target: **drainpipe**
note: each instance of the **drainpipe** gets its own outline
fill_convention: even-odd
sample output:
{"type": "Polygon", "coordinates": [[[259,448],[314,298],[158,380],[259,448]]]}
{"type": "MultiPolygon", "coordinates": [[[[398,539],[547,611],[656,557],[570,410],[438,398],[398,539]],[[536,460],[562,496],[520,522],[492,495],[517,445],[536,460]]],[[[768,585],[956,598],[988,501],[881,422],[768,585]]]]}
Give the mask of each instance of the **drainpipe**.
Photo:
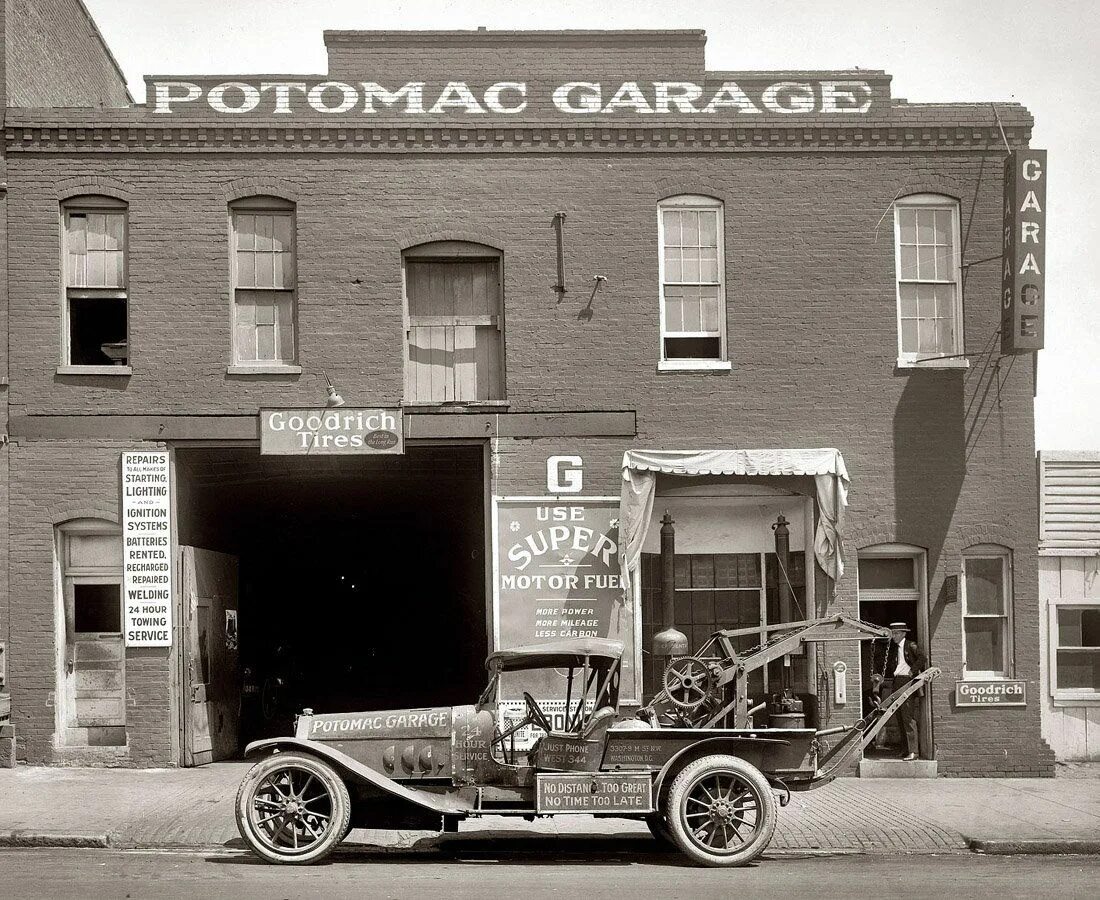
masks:
{"type": "Polygon", "coordinates": [[[675,571],[674,567],[675,547],[675,536],[674,521],[667,509],[662,519],[661,536],[662,604],[662,631],[655,635],[653,641],[653,652],[655,657],[673,657],[687,655],[690,651],[687,635],[675,628],[675,571]]]}

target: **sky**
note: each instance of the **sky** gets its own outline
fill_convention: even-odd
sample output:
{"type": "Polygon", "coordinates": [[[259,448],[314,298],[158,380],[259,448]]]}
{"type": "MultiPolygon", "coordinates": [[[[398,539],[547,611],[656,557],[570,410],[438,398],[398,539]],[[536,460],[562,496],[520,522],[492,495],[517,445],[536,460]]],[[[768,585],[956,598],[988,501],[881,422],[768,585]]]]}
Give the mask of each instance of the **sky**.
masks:
{"type": "Polygon", "coordinates": [[[1040,352],[1035,438],[1039,450],[1100,450],[1100,253],[1095,250],[1100,232],[1100,178],[1090,172],[1091,140],[1100,133],[1100,101],[1097,96],[1100,49],[1100,0],[754,0],[632,0],[625,2],[554,0],[531,3],[514,0],[187,0],[84,0],[127,76],[132,95],[143,100],[145,74],[317,74],[326,71],[323,29],[500,29],[705,28],[708,70],[883,68],[893,76],[892,94],[912,102],[1015,101],[1023,103],[1037,119],[1030,146],[1048,150],[1048,211],[1046,349],[1040,352]]]}

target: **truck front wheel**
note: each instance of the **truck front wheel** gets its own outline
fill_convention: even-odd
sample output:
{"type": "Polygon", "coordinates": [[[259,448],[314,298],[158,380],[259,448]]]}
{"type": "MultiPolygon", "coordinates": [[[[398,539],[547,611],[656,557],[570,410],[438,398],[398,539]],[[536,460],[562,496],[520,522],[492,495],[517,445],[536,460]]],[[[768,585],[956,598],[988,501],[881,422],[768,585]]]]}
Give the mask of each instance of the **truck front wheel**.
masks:
{"type": "Polygon", "coordinates": [[[696,864],[714,867],[729,867],[746,865],[762,853],[773,836],[777,819],[776,802],[769,784],[760,771],[740,758],[730,755],[711,755],[696,760],[686,766],[675,778],[665,800],[665,819],[676,845],[696,864]]]}

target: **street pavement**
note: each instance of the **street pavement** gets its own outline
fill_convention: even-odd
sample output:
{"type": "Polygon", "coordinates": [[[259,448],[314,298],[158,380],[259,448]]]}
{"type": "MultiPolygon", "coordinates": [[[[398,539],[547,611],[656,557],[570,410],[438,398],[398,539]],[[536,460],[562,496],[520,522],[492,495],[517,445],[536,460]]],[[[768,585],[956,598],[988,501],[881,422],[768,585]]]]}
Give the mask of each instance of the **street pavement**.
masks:
{"type": "Polygon", "coordinates": [[[816,900],[861,897],[883,900],[937,897],[964,898],[1058,897],[1062,900],[1095,897],[1100,877],[1100,856],[984,856],[970,853],[838,855],[814,856],[770,853],[750,866],[731,870],[688,867],[679,854],[658,852],[654,841],[643,849],[559,854],[553,838],[541,838],[522,852],[462,853],[439,858],[406,855],[339,852],[317,867],[268,866],[240,851],[210,853],[51,849],[11,849],[0,851],[0,896],[15,898],[61,900],[225,897],[241,900],[280,898],[475,898],[482,900],[553,897],[617,900],[622,897],[669,898],[793,898],[812,896],[816,900]]]}
{"type": "MultiPolygon", "coordinates": [[[[779,811],[779,825],[771,846],[776,851],[939,852],[979,847],[986,850],[1100,851],[1100,764],[1059,767],[1064,776],[1051,779],[840,779],[818,790],[793,794],[789,805],[779,811]]],[[[232,812],[236,790],[249,764],[231,761],[193,769],[134,770],[27,767],[0,770],[0,845],[99,845],[123,848],[241,848],[232,812]]],[[[651,841],[648,830],[640,822],[561,816],[529,822],[493,817],[463,822],[459,834],[440,836],[423,832],[353,831],[348,842],[431,853],[450,846],[522,845],[523,841],[557,839],[560,848],[596,837],[615,846],[651,841]]]]}

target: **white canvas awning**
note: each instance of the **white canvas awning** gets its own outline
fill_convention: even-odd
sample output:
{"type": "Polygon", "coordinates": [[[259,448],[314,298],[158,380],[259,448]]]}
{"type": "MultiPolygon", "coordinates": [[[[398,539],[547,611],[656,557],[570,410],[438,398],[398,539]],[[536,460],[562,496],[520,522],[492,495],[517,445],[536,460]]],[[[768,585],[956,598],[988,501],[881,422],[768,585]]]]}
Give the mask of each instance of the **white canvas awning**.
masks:
{"type": "Polygon", "coordinates": [[[819,517],[815,533],[814,552],[821,567],[835,581],[844,573],[842,535],[849,483],[849,478],[841,452],[832,448],[770,449],[691,451],[665,451],[631,450],[624,453],[620,506],[620,565],[625,589],[629,590],[629,578],[638,564],[652,515],[657,473],[688,476],[711,475],[747,475],[758,476],[809,475],[815,478],[819,517]]]}

